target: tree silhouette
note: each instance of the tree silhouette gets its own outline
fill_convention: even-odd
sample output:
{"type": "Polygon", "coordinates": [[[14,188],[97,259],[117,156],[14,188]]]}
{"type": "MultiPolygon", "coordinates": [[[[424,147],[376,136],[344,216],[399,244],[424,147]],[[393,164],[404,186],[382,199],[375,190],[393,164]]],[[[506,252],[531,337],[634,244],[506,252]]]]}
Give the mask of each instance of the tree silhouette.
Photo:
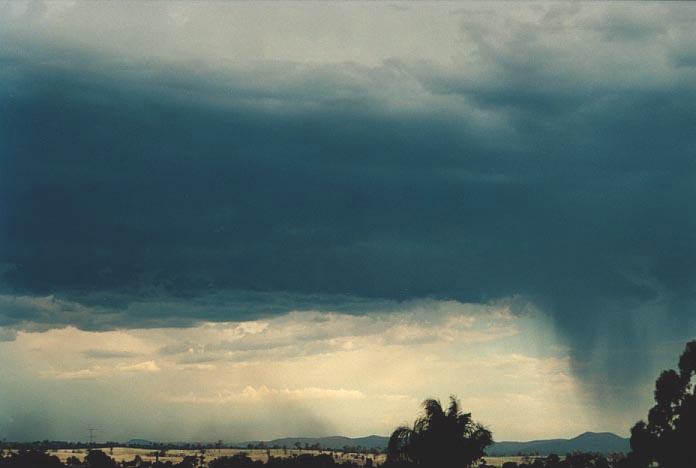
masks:
{"type": "Polygon", "coordinates": [[[36,450],[21,450],[18,452],[10,452],[6,458],[0,458],[0,465],[4,468],[63,468],[64,466],[56,456],[49,455],[44,452],[36,450]]]}
{"type": "Polygon", "coordinates": [[[492,443],[492,433],[480,424],[473,421],[470,413],[462,413],[457,398],[451,395],[449,407],[445,411],[438,400],[428,399],[423,402],[424,414],[416,420],[412,428],[404,426],[398,427],[392,434],[389,440],[387,452],[387,464],[391,466],[420,466],[430,468],[470,467],[484,455],[485,448],[492,443]]]}
{"type": "Polygon", "coordinates": [[[634,466],[647,467],[652,462],[657,462],[660,468],[678,468],[696,466],[696,452],[694,448],[696,441],[696,403],[695,384],[690,381],[696,372],[696,341],[690,341],[687,345],[679,361],[679,371],[671,370],[663,371],[657,380],[654,395],[656,405],[648,412],[648,422],[640,421],[631,429],[631,461],[634,466]]]}
{"type": "Polygon", "coordinates": [[[117,464],[114,460],[101,450],[90,450],[85,459],[86,465],[90,468],[116,468],[117,464]]]}
{"type": "Polygon", "coordinates": [[[209,468],[250,468],[264,465],[259,461],[254,461],[245,453],[238,453],[232,456],[224,456],[214,459],[208,464],[209,468]]]}

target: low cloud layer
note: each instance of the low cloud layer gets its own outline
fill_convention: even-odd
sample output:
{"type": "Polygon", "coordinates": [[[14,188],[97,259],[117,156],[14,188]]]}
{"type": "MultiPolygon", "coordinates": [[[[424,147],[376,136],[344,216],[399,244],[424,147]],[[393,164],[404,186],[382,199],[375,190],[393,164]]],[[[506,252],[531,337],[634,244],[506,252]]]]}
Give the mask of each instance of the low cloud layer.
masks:
{"type": "MultiPolygon", "coordinates": [[[[605,422],[587,419],[567,357],[543,330],[543,324],[511,314],[508,308],[445,303],[396,312],[356,315],[336,313],[296,312],[259,320],[239,322],[208,322],[195,327],[135,329],[99,332],[82,331],[72,327],[41,332],[19,332],[15,341],[0,343],[6,372],[13,377],[0,383],[4,397],[0,404],[0,435],[10,439],[59,438],[85,439],[85,427],[97,427],[100,440],[126,440],[135,436],[161,440],[215,440],[238,441],[294,435],[305,435],[389,433],[391,429],[413,417],[424,394],[445,398],[454,387],[466,406],[504,438],[538,437],[545,434],[568,435],[589,428],[599,429],[605,422]],[[533,430],[529,430],[529,419],[542,410],[545,416],[533,430]]],[[[621,428],[620,422],[614,420],[612,428],[621,428]]]]}
{"type": "Polygon", "coordinates": [[[365,315],[398,308],[404,301],[445,300],[484,304],[505,301],[540,311],[569,348],[572,368],[600,405],[623,411],[627,393],[651,379],[658,367],[669,364],[682,342],[693,334],[696,293],[696,173],[694,147],[696,56],[693,7],[674,5],[440,5],[430,9],[342,6],[338,10],[292,4],[290,12],[264,13],[266,7],[166,4],[97,7],[87,4],[9,4],[3,6],[0,87],[0,261],[0,340],[14,340],[18,330],[38,331],[67,326],[88,330],[187,327],[203,322],[247,320],[301,310],[339,311],[365,315]]]}

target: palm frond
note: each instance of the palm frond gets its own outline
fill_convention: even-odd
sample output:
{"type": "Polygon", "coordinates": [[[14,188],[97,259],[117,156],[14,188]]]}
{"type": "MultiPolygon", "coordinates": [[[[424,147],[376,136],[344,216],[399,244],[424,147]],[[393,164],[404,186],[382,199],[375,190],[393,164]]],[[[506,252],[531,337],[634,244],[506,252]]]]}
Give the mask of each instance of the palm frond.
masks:
{"type": "Polygon", "coordinates": [[[462,433],[469,434],[473,429],[473,422],[471,417],[471,413],[460,413],[457,417],[456,424],[457,422],[457,426],[462,433]]]}
{"type": "Polygon", "coordinates": [[[388,442],[387,451],[387,459],[394,462],[399,461],[408,460],[408,456],[405,449],[408,447],[413,437],[414,432],[408,427],[404,426],[400,426],[393,431],[388,442]]]}
{"type": "Polygon", "coordinates": [[[439,400],[434,399],[430,398],[425,400],[422,405],[425,411],[425,417],[432,421],[441,419],[445,415],[441,404],[439,400]]]}
{"type": "Polygon", "coordinates": [[[414,421],[413,432],[418,433],[422,433],[426,431],[430,426],[430,422],[429,418],[425,417],[419,417],[414,421]]]}
{"type": "Polygon", "coordinates": [[[460,410],[460,406],[459,402],[455,396],[454,395],[450,395],[450,403],[447,412],[447,416],[450,418],[456,419],[458,417],[460,410]]]}
{"type": "Polygon", "coordinates": [[[439,400],[430,398],[422,402],[423,414],[414,421],[413,428],[401,426],[392,433],[387,448],[387,461],[394,467],[409,465],[440,468],[457,468],[470,467],[485,454],[485,448],[492,443],[492,434],[488,429],[472,420],[471,413],[462,413],[460,404],[456,397],[450,396],[448,408],[444,410],[439,400]]]}

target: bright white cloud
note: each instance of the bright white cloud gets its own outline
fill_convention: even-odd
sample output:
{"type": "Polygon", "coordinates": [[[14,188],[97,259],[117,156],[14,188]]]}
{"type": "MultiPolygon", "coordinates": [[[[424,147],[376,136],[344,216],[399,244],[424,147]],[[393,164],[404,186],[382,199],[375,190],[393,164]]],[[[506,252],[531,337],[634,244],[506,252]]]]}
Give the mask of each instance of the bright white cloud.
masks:
{"type": "Polygon", "coordinates": [[[228,391],[214,395],[206,396],[202,396],[191,394],[179,396],[173,396],[165,395],[164,398],[170,401],[182,403],[191,403],[195,404],[202,403],[218,404],[235,403],[243,403],[258,402],[270,400],[303,400],[314,402],[327,399],[342,400],[363,400],[367,396],[358,390],[336,389],[331,389],[312,387],[297,389],[279,388],[270,388],[262,384],[260,387],[247,386],[238,392],[228,391]]]}

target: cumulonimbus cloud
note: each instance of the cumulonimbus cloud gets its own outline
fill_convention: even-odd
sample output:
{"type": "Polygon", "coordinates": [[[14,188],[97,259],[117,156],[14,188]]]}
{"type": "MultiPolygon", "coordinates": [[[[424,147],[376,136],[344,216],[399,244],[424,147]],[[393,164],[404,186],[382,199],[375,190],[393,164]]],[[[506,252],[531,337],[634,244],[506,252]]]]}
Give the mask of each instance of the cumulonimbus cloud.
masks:
{"type": "Polygon", "coordinates": [[[584,8],[552,7],[506,16],[504,10],[452,12],[461,34],[462,51],[450,60],[392,56],[369,63],[319,63],[284,61],[182,61],[113,55],[113,51],[81,51],[29,40],[19,27],[10,29],[2,52],[0,145],[0,251],[4,306],[0,315],[7,339],[17,330],[72,325],[87,329],[154,326],[186,326],[205,320],[235,320],[302,309],[346,310],[365,313],[384,305],[425,298],[483,303],[518,296],[545,312],[569,345],[578,374],[598,384],[617,378],[628,383],[643,376],[638,364],[650,359],[653,342],[684,339],[693,328],[696,275],[693,135],[695,84],[693,36],[687,12],[649,6],[644,15],[617,8],[602,16],[584,8]]]}

